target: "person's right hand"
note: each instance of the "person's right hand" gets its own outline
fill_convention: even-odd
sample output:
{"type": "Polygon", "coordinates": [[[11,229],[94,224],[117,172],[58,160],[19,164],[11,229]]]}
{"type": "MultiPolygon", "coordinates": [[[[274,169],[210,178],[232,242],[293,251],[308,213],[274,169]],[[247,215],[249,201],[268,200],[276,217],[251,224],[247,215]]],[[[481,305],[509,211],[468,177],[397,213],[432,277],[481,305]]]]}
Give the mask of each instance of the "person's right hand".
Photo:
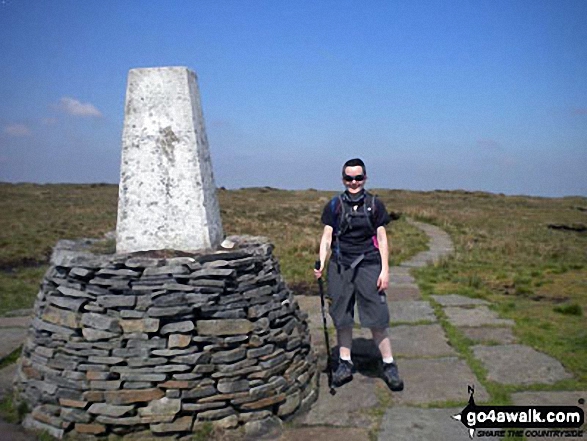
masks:
{"type": "Polygon", "coordinates": [[[314,274],[316,278],[316,279],[320,279],[322,276],[322,274],[324,269],[324,265],[322,262],[319,269],[314,269],[314,274]]]}

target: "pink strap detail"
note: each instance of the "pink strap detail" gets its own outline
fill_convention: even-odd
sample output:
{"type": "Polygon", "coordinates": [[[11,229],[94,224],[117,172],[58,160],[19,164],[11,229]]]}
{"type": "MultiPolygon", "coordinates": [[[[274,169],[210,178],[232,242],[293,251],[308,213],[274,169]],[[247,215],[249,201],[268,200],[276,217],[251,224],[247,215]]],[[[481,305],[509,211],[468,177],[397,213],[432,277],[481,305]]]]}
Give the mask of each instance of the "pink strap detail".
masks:
{"type": "Polygon", "coordinates": [[[373,243],[376,249],[379,249],[379,244],[377,238],[377,237],[375,234],[372,238],[373,243]]]}

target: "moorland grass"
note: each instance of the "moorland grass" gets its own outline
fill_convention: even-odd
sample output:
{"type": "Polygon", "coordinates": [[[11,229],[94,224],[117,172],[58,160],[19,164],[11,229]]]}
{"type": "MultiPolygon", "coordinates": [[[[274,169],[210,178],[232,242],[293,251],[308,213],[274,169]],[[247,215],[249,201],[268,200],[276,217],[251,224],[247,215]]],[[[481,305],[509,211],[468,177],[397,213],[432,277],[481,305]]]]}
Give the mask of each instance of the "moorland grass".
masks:
{"type": "MultiPolygon", "coordinates": [[[[554,386],[537,386],[538,389],[587,389],[587,322],[584,315],[587,304],[587,234],[569,230],[557,230],[549,228],[549,224],[561,224],[574,225],[587,223],[587,215],[581,208],[587,205],[586,198],[544,198],[496,195],[464,192],[405,193],[404,211],[416,218],[436,224],[449,232],[455,244],[455,253],[434,266],[419,269],[415,274],[425,295],[454,293],[490,300],[501,317],[515,320],[514,332],[519,341],[555,357],[575,376],[574,380],[561,382],[554,386]]],[[[497,402],[517,388],[488,384],[488,388],[497,402]]],[[[447,334],[466,356],[470,344],[456,336],[458,330],[447,334]]]]}
{"type": "MultiPolygon", "coordinates": [[[[582,226],[587,223],[587,199],[582,197],[544,198],[460,191],[413,192],[409,191],[377,189],[375,193],[384,201],[388,209],[443,228],[451,235],[455,245],[455,253],[437,264],[418,270],[416,275],[424,293],[456,293],[490,300],[502,317],[516,320],[515,333],[519,340],[559,359],[577,378],[570,386],[587,388],[587,323],[584,312],[587,306],[587,233],[549,228],[549,224],[582,226]]],[[[86,185],[55,184],[49,185],[0,183],[0,311],[31,307],[52,248],[58,239],[100,236],[116,228],[117,186],[100,184],[86,185]]],[[[283,276],[296,293],[315,294],[312,267],[317,255],[321,231],[320,215],[324,206],[336,193],[315,190],[287,191],[267,187],[232,190],[219,189],[218,195],[225,234],[250,234],[267,236],[274,243],[283,276]]],[[[427,240],[424,234],[406,222],[404,216],[388,228],[391,244],[390,263],[394,265],[425,249],[427,240]]]]}
{"type": "Polygon", "coordinates": [[[84,185],[58,185],[14,184],[0,183],[0,268],[5,269],[47,264],[52,248],[59,239],[74,239],[84,237],[98,237],[115,228],[116,222],[118,187],[113,185],[98,184],[84,185]]]}
{"type": "MultiPolygon", "coordinates": [[[[101,184],[83,185],[57,184],[49,185],[0,183],[0,288],[0,314],[11,310],[31,307],[38,290],[38,285],[47,267],[52,248],[59,239],[97,238],[116,228],[118,186],[101,184]]],[[[269,188],[250,188],[238,190],[219,190],[218,194],[224,231],[228,235],[248,234],[266,236],[275,244],[275,256],[279,259],[282,273],[289,286],[298,294],[316,294],[316,285],[312,275],[312,269],[317,256],[322,228],[320,218],[323,207],[336,192],[288,191],[269,188]]],[[[390,240],[392,244],[390,263],[395,264],[426,248],[427,237],[420,231],[401,219],[388,228],[390,240]]],[[[104,249],[95,251],[111,251],[113,243],[104,249]]]]}

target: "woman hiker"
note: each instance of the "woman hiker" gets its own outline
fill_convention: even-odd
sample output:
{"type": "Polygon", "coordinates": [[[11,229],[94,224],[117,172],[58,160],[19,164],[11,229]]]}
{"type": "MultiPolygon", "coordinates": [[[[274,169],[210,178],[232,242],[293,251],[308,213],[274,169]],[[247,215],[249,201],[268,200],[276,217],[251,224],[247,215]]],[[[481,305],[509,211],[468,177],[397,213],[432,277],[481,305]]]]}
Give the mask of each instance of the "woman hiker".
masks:
{"type": "Polygon", "coordinates": [[[403,382],[399,376],[397,365],[394,361],[388,331],[390,318],[385,295],[389,280],[388,253],[388,244],[385,225],[391,221],[383,203],[364,189],[367,178],[365,165],[361,159],[356,158],[345,162],[342,171],[342,181],[347,190],[331,200],[324,208],[321,219],[324,226],[319,253],[320,268],[314,270],[316,278],[321,278],[330,249],[332,253],[328,266],[328,296],[331,300],[330,313],[336,329],[339,352],[339,363],[332,375],[333,386],[338,387],[352,380],[353,364],[351,360],[352,331],[354,324],[354,306],[357,301],[361,326],[371,329],[374,342],[379,349],[383,360],[382,377],[392,391],[403,391],[403,382]]]}

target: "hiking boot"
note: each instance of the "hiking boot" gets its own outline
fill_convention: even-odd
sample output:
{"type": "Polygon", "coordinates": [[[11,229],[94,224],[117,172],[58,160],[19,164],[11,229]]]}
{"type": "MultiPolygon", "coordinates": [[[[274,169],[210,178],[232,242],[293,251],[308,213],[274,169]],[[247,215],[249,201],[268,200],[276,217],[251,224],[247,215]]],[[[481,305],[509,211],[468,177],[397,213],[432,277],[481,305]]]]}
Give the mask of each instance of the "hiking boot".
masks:
{"type": "Polygon", "coordinates": [[[334,387],[339,387],[349,382],[353,379],[352,371],[354,367],[350,361],[340,359],[338,365],[338,366],[332,375],[332,381],[334,387]]]}
{"type": "Polygon", "coordinates": [[[388,387],[393,391],[402,391],[404,387],[403,380],[399,376],[398,368],[395,362],[390,363],[383,363],[382,376],[388,387]]]}

